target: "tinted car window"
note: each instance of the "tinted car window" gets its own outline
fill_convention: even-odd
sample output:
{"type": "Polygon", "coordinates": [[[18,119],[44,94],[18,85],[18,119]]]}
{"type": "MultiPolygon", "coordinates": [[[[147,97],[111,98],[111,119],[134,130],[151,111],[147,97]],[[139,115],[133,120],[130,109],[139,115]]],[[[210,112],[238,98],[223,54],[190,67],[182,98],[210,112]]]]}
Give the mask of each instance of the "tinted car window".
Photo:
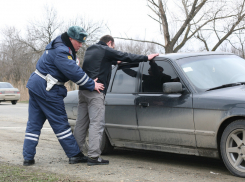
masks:
{"type": "Polygon", "coordinates": [[[135,64],[131,65],[127,64],[128,65],[123,65],[119,66],[114,79],[112,87],[112,92],[121,93],[131,93],[135,92],[135,88],[137,80],[137,76],[139,67],[139,64],[135,64]]]}
{"type": "Polygon", "coordinates": [[[0,88],[13,88],[13,86],[9,83],[0,83],[0,88]]]}
{"type": "Polygon", "coordinates": [[[179,82],[179,78],[177,76],[170,63],[165,61],[151,61],[149,62],[145,62],[144,64],[142,77],[141,82],[141,91],[144,92],[163,92],[162,85],[163,87],[163,83],[170,82],[179,82]]]}

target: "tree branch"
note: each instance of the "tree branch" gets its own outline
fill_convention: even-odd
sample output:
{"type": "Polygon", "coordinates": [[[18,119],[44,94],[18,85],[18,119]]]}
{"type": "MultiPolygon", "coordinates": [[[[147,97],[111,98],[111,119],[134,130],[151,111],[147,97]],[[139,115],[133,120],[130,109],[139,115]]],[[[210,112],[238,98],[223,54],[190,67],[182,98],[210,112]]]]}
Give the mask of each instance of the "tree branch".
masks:
{"type": "Polygon", "coordinates": [[[165,46],[157,42],[152,41],[140,40],[129,38],[113,37],[116,39],[128,40],[140,42],[151,43],[156,44],[160,46],[165,48],[165,46]]]}
{"type": "Polygon", "coordinates": [[[234,31],[235,27],[242,21],[245,16],[245,14],[243,14],[243,15],[239,17],[237,21],[235,22],[231,28],[227,33],[227,34],[223,36],[223,38],[219,40],[217,44],[213,47],[212,51],[214,51],[221,45],[223,41],[227,39],[234,31]]]}
{"type": "Polygon", "coordinates": [[[206,39],[201,38],[199,35],[198,33],[197,38],[203,42],[207,51],[209,51],[209,49],[206,41],[204,40],[206,39]]]}
{"type": "Polygon", "coordinates": [[[165,46],[167,46],[170,42],[170,36],[169,31],[167,18],[164,10],[163,5],[161,0],[158,0],[159,6],[159,11],[161,16],[163,31],[164,32],[165,46]]]}

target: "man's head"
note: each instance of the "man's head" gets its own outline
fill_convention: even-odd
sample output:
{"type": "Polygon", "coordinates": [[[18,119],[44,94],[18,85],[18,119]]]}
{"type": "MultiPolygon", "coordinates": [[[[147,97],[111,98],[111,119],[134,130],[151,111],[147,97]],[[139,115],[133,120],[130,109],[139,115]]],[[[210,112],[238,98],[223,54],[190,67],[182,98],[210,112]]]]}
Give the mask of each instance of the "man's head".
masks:
{"type": "Polygon", "coordinates": [[[87,35],[87,33],[84,29],[78,26],[72,26],[68,29],[67,33],[72,44],[76,52],[77,52],[82,45],[82,43],[86,41],[88,33],[87,35]]]}
{"type": "Polygon", "coordinates": [[[109,35],[104,35],[106,36],[101,37],[100,41],[101,41],[107,44],[109,47],[114,49],[115,47],[114,38],[113,37],[109,35]]]}

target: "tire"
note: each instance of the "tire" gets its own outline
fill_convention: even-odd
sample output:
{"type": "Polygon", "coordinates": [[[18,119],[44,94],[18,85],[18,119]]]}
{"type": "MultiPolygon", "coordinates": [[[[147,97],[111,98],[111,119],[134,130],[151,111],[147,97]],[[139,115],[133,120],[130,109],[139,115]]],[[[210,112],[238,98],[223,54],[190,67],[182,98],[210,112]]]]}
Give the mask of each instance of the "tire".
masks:
{"type": "Polygon", "coordinates": [[[15,101],[11,101],[12,105],[16,105],[17,101],[18,100],[13,100],[15,101]]]}
{"type": "Polygon", "coordinates": [[[221,154],[223,161],[228,170],[234,175],[236,176],[245,178],[245,120],[236,120],[227,126],[222,134],[220,146],[221,154]]]}
{"type": "Polygon", "coordinates": [[[114,148],[111,144],[105,132],[104,131],[102,139],[101,148],[102,155],[106,155],[111,153],[112,152],[114,148]]]}
{"type": "MultiPolygon", "coordinates": [[[[104,155],[108,154],[112,152],[114,147],[111,145],[109,140],[105,132],[104,131],[102,138],[101,147],[100,145],[101,154],[104,155]]],[[[84,147],[82,148],[84,148],[84,152],[88,152],[88,147],[89,149],[88,144],[89,144],[89,140],[88,136],[89,132],[88,130],[87,135],[85,141],[84,147]]]]}

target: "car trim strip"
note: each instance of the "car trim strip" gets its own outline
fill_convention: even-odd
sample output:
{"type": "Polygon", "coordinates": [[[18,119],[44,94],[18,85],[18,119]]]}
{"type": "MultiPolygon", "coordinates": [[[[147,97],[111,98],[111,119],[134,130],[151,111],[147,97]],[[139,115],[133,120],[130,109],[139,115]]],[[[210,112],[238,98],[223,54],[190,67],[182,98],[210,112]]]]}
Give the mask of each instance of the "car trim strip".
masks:
{"type": "Polygon", "coordinates": [[[60,140],[66,138],[71,135],[73,134],[71,133],[68,134],[58,138],[60,140]]]}
{"type": "Polygon", "coordinates": [[[124,125],[114,124],[110,124],[106,123],[105,125],[106,127],[115,128],[119,128],[132,129],[136,129],[134,130],[138,129],[138,127],[133,125],[124,125]]]}
{"type": "Polygon", "coordinates": [[[25,137],[25,139],[33,140],[34,141],[38,141],[38,139],[30,137],[25,137]]]}
{"type": "Polygon", "coordinates": [[[181,133],[195,135],[193,134],[200,135],[211,136],[215,136],[215,132],[211,131],[194,130],[184,129],[168,128],[159,127],[143,126],[124,125],[115,124],[111,124],[105,123],[106,127],[111,128],[119,128],[139,130],[146,130],[161,131],[173,133],[181,133]]]}
{"type": "Polygon", "coordinates": [[[139,126],[138,129],[141,130],[146,130],[161,131],[173,133],[177,133],[192,134],[193,136],[194,132],[195,134],[194,129],[193,130],[189,129],[185,129],[169,128],[158,127],[144,126],[139,126]]]}
{"type": "Polygon", "coordinates": [[[215,136],[215,132],[213,131],[206,131],[200,130],[196,130],[195,133],[197,135],[211,136],[215,136]]]}
{"type": "Polygon", "coordinates": [[[71,132],[71,128],[69,128],[69,129],[63,132],[56,134],[56,136],[59,136],[69,132],[70,130],[71,132]]]}

